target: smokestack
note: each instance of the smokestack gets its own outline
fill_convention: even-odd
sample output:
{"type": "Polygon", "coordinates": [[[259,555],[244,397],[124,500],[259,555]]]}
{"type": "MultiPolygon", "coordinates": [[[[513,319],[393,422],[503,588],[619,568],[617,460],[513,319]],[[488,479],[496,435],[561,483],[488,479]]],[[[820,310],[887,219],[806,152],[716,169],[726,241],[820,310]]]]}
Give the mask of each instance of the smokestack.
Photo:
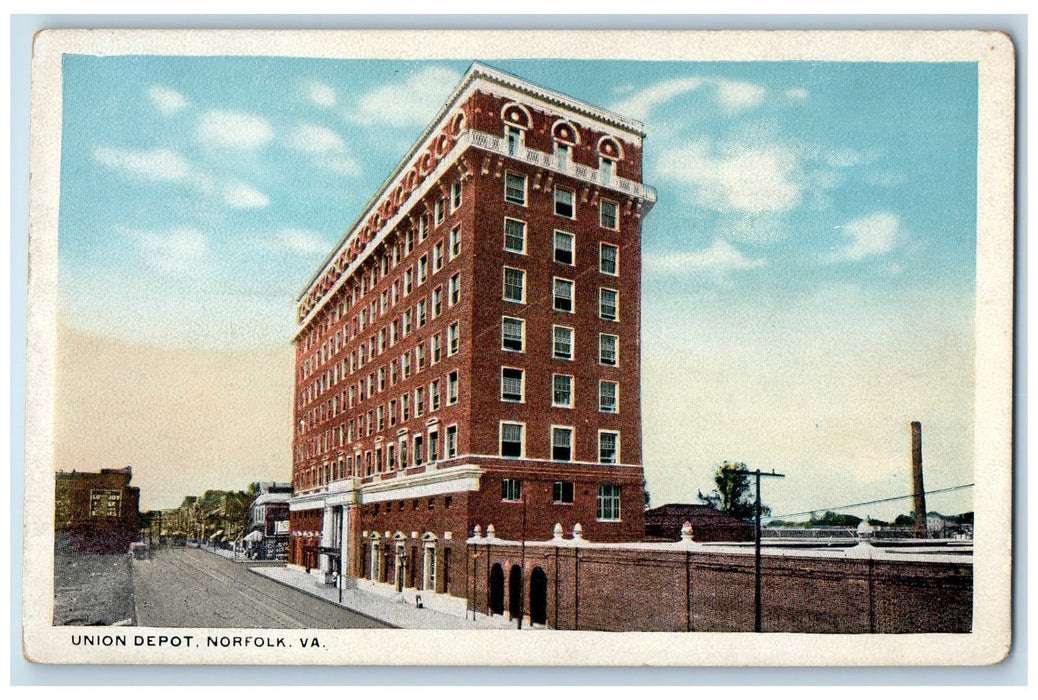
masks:
{"type": "Polygon", "coordinates": [[[921,425],[920,421],[912,421],[911,425],[912,437],[912,474],[915,516],[915,535],[918,539],[927,537],[927,520],[923,479],[921,425]]]}

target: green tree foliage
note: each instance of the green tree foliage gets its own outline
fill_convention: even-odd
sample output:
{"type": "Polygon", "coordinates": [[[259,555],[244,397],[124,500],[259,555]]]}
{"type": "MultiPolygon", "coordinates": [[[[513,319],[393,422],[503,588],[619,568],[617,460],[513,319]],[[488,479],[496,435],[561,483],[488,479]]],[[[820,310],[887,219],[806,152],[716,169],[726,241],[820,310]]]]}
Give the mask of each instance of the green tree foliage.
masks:
{"type": "Polygon", "coordinates": [[[818,518],[813,517],[809,525],[816,526],[839,527],[855,527],[860,523],[862,519],[853,515],[836,513],[828,510],[822,517],[818,518]]]}
{"type": "MultiPolygon", "coordinates": [[[[698,493],[698,498],[700,502],[736,518],[745,519],[755,517],[755,496],[750,474],[746,463],[726,461],[718,466],[714,479],[715,489],[708,494],[698,493]]],[[[762,505],[762,515],[770,515],[770,508],[762,505]]]]}

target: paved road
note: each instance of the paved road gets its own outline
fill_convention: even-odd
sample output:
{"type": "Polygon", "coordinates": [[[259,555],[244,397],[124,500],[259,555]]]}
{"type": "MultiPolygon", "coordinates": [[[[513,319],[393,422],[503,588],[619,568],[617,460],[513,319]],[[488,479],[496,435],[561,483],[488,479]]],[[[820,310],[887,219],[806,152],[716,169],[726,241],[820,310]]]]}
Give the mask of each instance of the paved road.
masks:
{"type": "Polygon", "coordinates": [[[155,551],[151,559],[133,561],[134,593],[139,625],[161,627],[205,627],[338,629],[343,628],[384,628],[384,624],[280,584],[250,572],[245,563],[236,563],[194,548],[174,548],[155,551]]]}

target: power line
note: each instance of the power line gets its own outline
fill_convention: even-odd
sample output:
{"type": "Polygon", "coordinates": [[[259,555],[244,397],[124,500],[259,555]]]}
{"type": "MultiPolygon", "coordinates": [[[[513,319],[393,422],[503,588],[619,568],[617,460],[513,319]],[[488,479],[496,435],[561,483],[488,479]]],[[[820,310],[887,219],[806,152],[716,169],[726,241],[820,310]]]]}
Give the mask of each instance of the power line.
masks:
{"type": "MultiPolygon", "coordinates": [[[[909,499],[913,498],[914,494],[900,496],[881,499],[846,505],[815,509],[806,511],[791,513],[775,516],[769,516],[771,520],[799,515],[809,515],[820,511],[824,512],[869,505],[909,499]]],[[[926,495],[955,491],[973,487],[973,483],[934,490],[925,491],[926,495]]]]}

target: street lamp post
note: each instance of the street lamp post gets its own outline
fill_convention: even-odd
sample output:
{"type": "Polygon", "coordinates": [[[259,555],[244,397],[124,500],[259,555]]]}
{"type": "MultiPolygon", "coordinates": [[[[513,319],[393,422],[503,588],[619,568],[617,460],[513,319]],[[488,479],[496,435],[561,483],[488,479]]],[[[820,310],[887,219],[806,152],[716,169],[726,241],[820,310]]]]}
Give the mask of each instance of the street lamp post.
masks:
{"type": "Polygon", "coordinates": [[[517,629],[522,629],[522,623],[524,612],[525,588],[525,550],[526,528],[526,516],[527,510],[525,489],[521,487],[521,491],[520,495],[522,504],[521,551],[519,598],[519,612],[517,625],[517,629]]]}

